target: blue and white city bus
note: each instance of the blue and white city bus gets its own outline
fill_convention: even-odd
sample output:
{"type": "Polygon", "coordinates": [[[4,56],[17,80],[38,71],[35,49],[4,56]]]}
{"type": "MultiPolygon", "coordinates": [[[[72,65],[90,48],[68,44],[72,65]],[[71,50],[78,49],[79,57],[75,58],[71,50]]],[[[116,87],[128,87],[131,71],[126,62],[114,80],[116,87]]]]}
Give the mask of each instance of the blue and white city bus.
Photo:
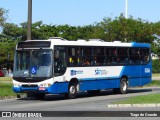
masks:
{"type": "Polygon", "coordinates": [[[61,38],[56,37],[46,40],[28,40],[17,44],[15,52],[14,64],[13,81],[13,91],[17,93],[25,93],[34,95],[37,98],[43,98],[47,94],[65,94],[69,98],[75,98],[78,92],[86,91],[91,94],[96,94],[100,92],[100,90],[111,89],[122,94],[128,93],[127,92],[128,87],[142,86],[151,82],[152,69],[150,53],[150,44],[133,42],[129,43],[117,42],[119,41],[111,42],[105,42],[101,40],[97,39],[92,39],[88,41],[82,40],[72,41],[68,41],[61,38]]]}

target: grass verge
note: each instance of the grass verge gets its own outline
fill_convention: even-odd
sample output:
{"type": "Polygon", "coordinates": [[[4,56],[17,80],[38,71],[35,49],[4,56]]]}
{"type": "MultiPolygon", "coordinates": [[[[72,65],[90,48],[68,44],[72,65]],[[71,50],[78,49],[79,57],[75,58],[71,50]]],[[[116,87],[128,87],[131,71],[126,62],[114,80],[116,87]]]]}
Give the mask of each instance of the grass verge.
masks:
{"type": "Polygon", "coordinates": [[[152,77],[160,77],[160,73],[154,73],[153,72],[152,77]]]}
{"type": "Polygon", "coordinates": [[[6,83],[0,82],[0,99],[2,99],[6,97],[9,97],[16,96],[16,92],[15,94],[12,90],[12,84],[10,83],[6,83]]]}
{"type": "Polygon", "coordinates": [[[160,103],[160,94],[152,94],[148,95],[143,95],[129,98],[129,99],[121,101],[115,102],[113,103],[116,104],[141,104],[156,103],[160,103]]]}
{"type": "MultiPolygon", "coordinates": [[[[124,100],[116,102],[113,102],[113,104],[140,104],[155,103],[160,103],[160,94],[151,94],[147,95],[143,95],[129,98],[129,99],[124,100]]],[[[160,87],[160,81],[158,80],[153,80],[152,82],[144,86],[145,87],[160,87]]]]}
{"type": "Polygon", "coordinates": [[[160,80],[153,80],[152,82],[144,86],[145,87],[160,87],[160,80]]]}
{"type": "Polygon", "coordinates": [[[12,81],[12,77],[0,77],[0,81],[12,81]]]}

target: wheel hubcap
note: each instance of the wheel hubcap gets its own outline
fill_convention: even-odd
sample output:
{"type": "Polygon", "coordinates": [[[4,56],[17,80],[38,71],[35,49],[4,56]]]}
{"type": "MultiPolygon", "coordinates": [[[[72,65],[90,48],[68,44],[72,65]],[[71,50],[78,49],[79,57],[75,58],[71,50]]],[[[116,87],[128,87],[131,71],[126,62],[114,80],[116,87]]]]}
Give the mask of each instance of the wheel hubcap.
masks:
{"type": "Polygon", "coordinates": [[[126,91],[127,87],[127,86],[126,82],[123,82],[122,90],[125,91],[126,91]]]}
{"type": "Polygon", "coordinates": [[[76,90],[74,86],[71,86],[70,88],[70,92],[71,94],[75,94],[76,90]]]}

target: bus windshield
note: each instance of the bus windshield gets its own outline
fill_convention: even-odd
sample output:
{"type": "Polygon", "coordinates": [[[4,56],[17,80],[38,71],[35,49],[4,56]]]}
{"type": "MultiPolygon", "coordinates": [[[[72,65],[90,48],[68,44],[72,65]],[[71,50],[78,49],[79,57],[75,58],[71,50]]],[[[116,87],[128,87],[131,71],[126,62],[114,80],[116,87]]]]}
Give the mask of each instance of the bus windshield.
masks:
{"type": "Polygon", "coordinates": [[[52,61],[51,63],[52,55],[52,50],[46,49],[42,49],[44,50],[25,50],[21,51],[21,50],[16,51],[15,56],[14,68],[13,77],[51,77],[52,75],[52,61]]]}

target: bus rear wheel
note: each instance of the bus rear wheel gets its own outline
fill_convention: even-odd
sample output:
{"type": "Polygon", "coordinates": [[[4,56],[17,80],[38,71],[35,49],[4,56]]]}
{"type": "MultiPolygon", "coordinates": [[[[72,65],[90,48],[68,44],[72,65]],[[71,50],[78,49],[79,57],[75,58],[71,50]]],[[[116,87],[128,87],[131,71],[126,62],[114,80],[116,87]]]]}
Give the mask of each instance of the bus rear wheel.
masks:
{"type": "Polygon", "coordinates": [[[122,94],[126,94],[128,89],[128,85],[127,78],[122,78],[120,82],[120,86],[119,93],[122,94]]]}
{"type": "Polygon", "coordinates": [[[128,90],[128,85],[127,78],[123,77],[120,82],[120,88],[113,89],[114,94],[115,93],[126,94],[128,90]]]}

